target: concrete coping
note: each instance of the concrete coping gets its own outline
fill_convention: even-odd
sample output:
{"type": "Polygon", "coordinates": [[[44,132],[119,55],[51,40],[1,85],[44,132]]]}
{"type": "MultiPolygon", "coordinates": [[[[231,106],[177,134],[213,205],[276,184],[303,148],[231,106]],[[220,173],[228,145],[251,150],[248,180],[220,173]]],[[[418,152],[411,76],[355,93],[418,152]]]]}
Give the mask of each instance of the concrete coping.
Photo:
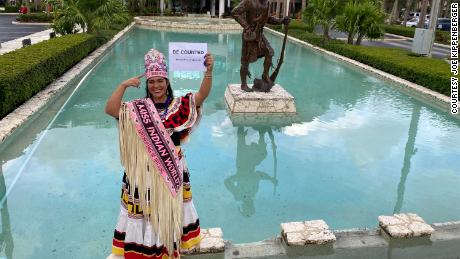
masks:
{"type": "Polygon", "coordinates": [[[186,250],[182,249],[181,252],[183,254],[189,254],[187,255],[196,254],[219,253],[224,252],[225,244],[223,237],[223,232],[221,228],[210,228],[208,229],[201,229],[201,237],[202,239],[199,246],[186,250]]]}
{"type": "Polygon", "coordinates": [[[400,214],[395,214],[391,216],[379,216],[378,219],[380,228],[387,233],[390,237],[395,238],[420,237],[423,236],[430,236],[434,231],[433,227],[427,224],[421,217],[416,214],[412,213],[404,213],[400,214]]]}
{"type": "Polygon", "coordinates": [[[12,21],[12,24],[17,25],[38,25],[42,26],[50,25],[53,23],[45,23],[41,22],[43,23],[37,22],[22,22],[12,21]]]}
{"type": "Polygon", "coordinates": [[[312,220],[310,221],[281,223],[282,235],[287,245],[292,246],[303,246],[313,244],[320,245],[334,242],[336,238],[333,232],[329,230],[329,227],[324,220],[312,220]]]}
{"type": "Polygon", "coordinates": [[[219,31],[223,31],[242,30],[241,26],[233,20],[224,20],[205,18],[176,17],[163,17],[153,16],[151,17],[139,16],[134,18],[135,23],[141,25],[148,26],[156,28],[173,28],[197,30],[219,31]],[[189,21],[192,19],[196,19],[196,21],[189,21]]]}

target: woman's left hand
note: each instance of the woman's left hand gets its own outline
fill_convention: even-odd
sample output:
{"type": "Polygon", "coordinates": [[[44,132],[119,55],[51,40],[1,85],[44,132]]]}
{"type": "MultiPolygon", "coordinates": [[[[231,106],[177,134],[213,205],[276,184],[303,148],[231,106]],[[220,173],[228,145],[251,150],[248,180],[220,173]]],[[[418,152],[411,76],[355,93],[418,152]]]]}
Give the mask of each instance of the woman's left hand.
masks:
{"type": "Polygon", "coordinates": [[[212,72],[213,70],[214,60],[212,54],[208,53],[205,56],[205,65],[207,69],[207,72],[212,72]]]}

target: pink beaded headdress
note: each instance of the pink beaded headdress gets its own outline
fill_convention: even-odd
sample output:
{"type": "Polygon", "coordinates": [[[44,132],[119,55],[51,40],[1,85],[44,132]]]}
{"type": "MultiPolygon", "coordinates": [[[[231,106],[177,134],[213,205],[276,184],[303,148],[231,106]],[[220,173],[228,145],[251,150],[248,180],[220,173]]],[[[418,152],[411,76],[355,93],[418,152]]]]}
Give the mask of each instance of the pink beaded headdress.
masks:
{"type": "Polygon", "coordinates": [[[166,59],[162,53],[155,49],[151,49],[146,53],[144,58],[145,62],[145,75],[146,79],[148,79],[154,76],[160,76],[166,78],[168,78],[168,72],[166,63],[166,59]]]}

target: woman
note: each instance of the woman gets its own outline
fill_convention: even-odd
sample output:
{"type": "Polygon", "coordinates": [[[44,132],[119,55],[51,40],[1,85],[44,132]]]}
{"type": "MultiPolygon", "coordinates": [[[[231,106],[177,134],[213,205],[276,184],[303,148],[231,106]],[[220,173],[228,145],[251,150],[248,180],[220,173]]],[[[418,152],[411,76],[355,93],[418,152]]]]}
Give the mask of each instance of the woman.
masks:
{"type": "Polygon", "coordinates": [[[120,143],[121,160],[125,170],[121,195],[121,208],[114,235],[111,257],[138,258],[178,258],[180,249],[191,249],[201,241],[199,221],[192,199],[188,170],[181,150],[180,145],[198,123],[201,113],[200,108],[210,91],[212,85],[213,57],[209,53],[205,57],[206,72],[199,91],[194,94],[190,93],[182,97],[174,98],[167,71],[167,67],[164,55],[153,48],[145,56],[145,74],[122,82],[112,94],[106,105],[106,113],[119,119],[120,143]],[[146,76],[146,98],[122,103],[124,92],[129,87],[140,87],[140,78],[146,76]]]}

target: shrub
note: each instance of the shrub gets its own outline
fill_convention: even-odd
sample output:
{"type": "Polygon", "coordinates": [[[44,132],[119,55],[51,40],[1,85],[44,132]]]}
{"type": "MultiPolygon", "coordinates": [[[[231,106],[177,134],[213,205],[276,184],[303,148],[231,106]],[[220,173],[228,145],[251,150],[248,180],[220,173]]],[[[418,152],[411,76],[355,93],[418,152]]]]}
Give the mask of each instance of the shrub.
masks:
{"type": "Polygon", "coordinates": [[[382,25],[383,29],[388,33],[399,35],[412,38],[414,37],[415,29],[415,28],[410,27],[406,27],[394,25],[390,25],[384,24],[386,25],[382,25]]]}
{"type": "MultiPolygon", "coordinates": [[[[308,30],[310,27],[306,24],[300,20],[294,19],[292,21],[291,19],[289,26],[289,30],[308,30]]],[[[282,26],[280,25],[271,25],[268,27],[278,30],[280,30],[282,26]]]]}
{"type": "Polygon", "coordinates": [[[67,35],[38,43],[31,46],[8,53],[0,56],[0,67],[5,68],[0,71],[0,119],[5,116],[45,87],[55,79],[60,76],[78,62],[85,57],[102,43],[100,39],[93,35],[83,34],[77,34],[73,35],[67,35]]]}
{"type": "Polygon", "coordinates": [[[430,58],[414,56],[410,52],[401,49],[366,46],[359,47],[359,46],[328,44],[327,48],[332,51],[360,62],[389,73],[426,87],[432,90],[448,96],[450,95],[450,80],[449,65],[441,59],[430,58]]]}
{"type": "Polygon", "coordinates": [[[32,13],[28,14],[20,14],[16,20],[18,21],[25,22],[52,22],[53,18],[52,16],[48,15],[45,13],[32,13]]]}
{"type": "Polygon", "coordinates": [[[8,13],[18,13],[19,11],[19,7],[17,6],[5,6],[5,11],[3,12],[8,13]]]}
{"type": "Polygon", "coordinates": [[[394,75],[423,86],[440,93],[449,96],[450,94],[450,73],[449,64],[440,59],[413,56],[409,51],[400,49],[368,46],[362,46],[350,45],[338,40],[333,40],[324,42],[320,36],[300,30],[289,30],[289,35],[299,39],[321,47],[341,55],[355,60],[394,75]]]}

